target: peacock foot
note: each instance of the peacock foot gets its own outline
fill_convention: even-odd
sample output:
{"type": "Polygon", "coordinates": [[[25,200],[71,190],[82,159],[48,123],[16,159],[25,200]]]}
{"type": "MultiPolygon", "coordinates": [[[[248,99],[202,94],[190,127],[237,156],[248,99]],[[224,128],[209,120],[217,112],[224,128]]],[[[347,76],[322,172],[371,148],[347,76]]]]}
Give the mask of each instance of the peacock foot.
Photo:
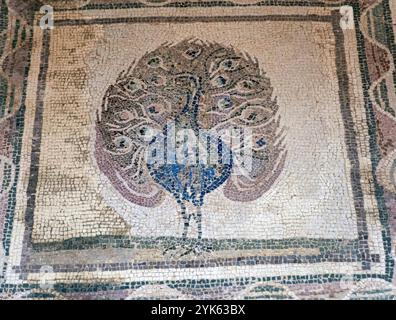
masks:
{"type": "Polygon", "coordinates": [[[185,239],[178,243],[174,243],[166,247],[163,252],[163,255],[170,257],[168,258],[176,259],[184,257],[189,256],[195,257],[203,255],[203,254],[212,252],[213,250],[211,245],[208,245],[199,240],[191,241],[191,239],[185,239]]]}

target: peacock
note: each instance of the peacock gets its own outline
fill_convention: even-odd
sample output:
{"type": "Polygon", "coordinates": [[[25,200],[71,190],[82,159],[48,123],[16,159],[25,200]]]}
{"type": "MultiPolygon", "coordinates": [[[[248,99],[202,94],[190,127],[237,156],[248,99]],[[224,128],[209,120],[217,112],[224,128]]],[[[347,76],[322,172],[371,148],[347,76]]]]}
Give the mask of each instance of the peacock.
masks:
{"type": "MultiPolygon", "coordinates": [[[[202,221],[202,210],[207,195],[221,187],[225,197],[235,201],[254,201],[269,189],[282,171],[287,154],[284,141],[284,131],[280,124],[279,108],[269,79],[261,69],[258,60],[246,53],[229,46],[193,38],[174,43],[166,43],[147,53],[120,74],[114,84],[110,85],[97,112],[96,129],[95,156],[99,167],[119,193],[129,201],[147,207],[158,206],[167,194],[173,197],[178,205],[183,223],[182,240],[187,240],[191,219],[195,219],[197,226],[197,241],[203,238],[202,221]],[[238,130],[249,129],[251,133],[251,165],[249,170],[241,170],[240,151],[241,145],[230,145],[230,140],[215,134],[226,129],[238,130]],[[177,155],[184,152],[190,152],[199,160],[200,150],[197,146],[188,146],[188,139],[183,141],[167,141],[171,129],[176,137],[179,132],[190,132],[194,138],[190,140],[205,148],[209,154],[217,156],[215,161],[180,161],[177,155]],[[148,160],[153,152],[162,161],[148,160]],[[167,145],[166,152],[156,147],[159,143],[167,145]],[[187,203],[194,208],[192,213],[187,210],[187,203]],[[207,141],[216,141],[208,147],[207,141]],[[201,131],[208,133],[202,136],[201,131]]],[[[198,252],[192,247],[189,251],[198,252]]]]}

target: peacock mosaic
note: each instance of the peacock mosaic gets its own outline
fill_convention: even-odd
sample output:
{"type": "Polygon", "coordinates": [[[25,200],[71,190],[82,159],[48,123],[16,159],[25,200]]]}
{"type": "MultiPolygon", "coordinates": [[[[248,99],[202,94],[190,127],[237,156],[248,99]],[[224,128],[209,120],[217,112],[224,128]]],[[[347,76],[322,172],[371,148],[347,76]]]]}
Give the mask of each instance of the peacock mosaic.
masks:
{"type": "Polygon", "coordinates": [[[239,201],[251,201],[257,199],[268,189],[279,173],[285,158],[277,130],[279,122],[275,117],[278,108],[271,98],[272,90],[268,79],[263,76],[257,61],[247,58],[233,49],[215,43],[211,44],[195,39],[173,44],[167,44],[143,56],[137,64],[117,79],[117,83],[109,87],[98,115],[95,154],[98,165],[121,194],[128,200],[139,205],[149,207],[159,206],[168,192],[179,205],[184,226],[182,238],[186,239],[191,217],[197,222],[198,240],[202,240],[202,209],[205,196],[225,184],[223,192],[227,199],[239,201]],[[195,213],[188,213],[186,204],[193,204],[195,213]]]}
{"type": "Polygon", "coordinates": [[[54,8],[52,28],[42,27],[41,1],[2,1],[0,11],[1,61],[0,112],[0,298],[113,299],[394,299],[394,238],[396,209],[396,136],[394,62],[395,46],[392,25],[391,1],[238,1],[216,2],[207,1],[46,1],[54,8]]]}

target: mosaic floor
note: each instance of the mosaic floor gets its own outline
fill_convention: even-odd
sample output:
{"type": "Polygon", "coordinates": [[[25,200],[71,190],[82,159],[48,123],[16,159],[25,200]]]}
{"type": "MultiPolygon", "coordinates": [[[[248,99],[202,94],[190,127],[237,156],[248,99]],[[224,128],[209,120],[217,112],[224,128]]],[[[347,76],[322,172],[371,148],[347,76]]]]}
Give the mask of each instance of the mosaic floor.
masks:
{"type": "Polygon", "coordinates": [[[333,0],[222,1],[134,0],[0,0],[0,299],[396,299],[394,268],[396,225],[396,80],[395,57],[396,1],[384,0],[337,1],[333,0]]]}

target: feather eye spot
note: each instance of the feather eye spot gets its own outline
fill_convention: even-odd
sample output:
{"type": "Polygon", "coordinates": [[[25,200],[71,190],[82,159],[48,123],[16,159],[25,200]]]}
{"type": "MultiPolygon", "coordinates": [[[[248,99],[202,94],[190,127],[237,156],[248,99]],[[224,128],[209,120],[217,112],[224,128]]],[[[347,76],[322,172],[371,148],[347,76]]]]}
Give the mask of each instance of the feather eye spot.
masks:
{"type": "Polygon", "coordinates": [[[234,71],[239,66],[239,62],[238,59],[234,58],[227,58],[220,63],[220,67],[224,70],[229,71],[234,71]]]}
{"type": "Polygon", "coordinates": [[[218,75],[220,76],[216,76],[212,81],[212,84],[216,87],[220,88],[224,87],[228,84],[229,80],[228,78],[222,75],[218,75]]]}
{"type": "Polygon", "coordinates": [[[130,138],[126,136],[122,135],[123,136],[119,136],[114,139],[114,145],[115,145],[117,149],[121,150],[125,150],[129,149],[132,143],[130,138]]]}
{"type": "Polygon", "coordinates": [[[217,103],[217,107],[220,109],[229,109],[233,106],[233,102],[230,96],[225,96],[221,98],[220,98],[217,103]]]}
{"type": "Polygon", "coordinates": [[[256,145],[259,147],[263,147],[267,145],[267,141],[263,138],[261,138],[256,141],[256,145]]]}
{"type": "Polygon", "coordinates": [[[149,80],[149,82],[155,86],[161,86],[165,85],[166,81],[165,77],[158,75],[152,75],[149,80]]]}
{"type": "Polygon", "coordinates": [[[133,78],[129,80],[125,83],[125,88],[130,91],[133,92],[135,92],[144,88],[142,81],[138,79],[133,78]]]}
{"type": "Polygon", "coordinates": [[[192,47],[190,47],[185,51],[183,55],[188,59],[191,60],[196,59],[201,53],[202,52],[201,49],[192,47]]]}
{"type": "Polygon", "coordinates": [[[131,111],[127,110],[123,110],[117,113],[116,112],[115,118],[116,122],[123,123],[129,122],[129,121],[133,120],[134,116],[134,115],[131,111]]]}
{"type": "Polygon", "coordinates": [[[162,60],[160,57],[154,57],[150,59],[147,63],[147,65],[151,68],[157,68],[161,66],[163,61],[162,60]]]}

